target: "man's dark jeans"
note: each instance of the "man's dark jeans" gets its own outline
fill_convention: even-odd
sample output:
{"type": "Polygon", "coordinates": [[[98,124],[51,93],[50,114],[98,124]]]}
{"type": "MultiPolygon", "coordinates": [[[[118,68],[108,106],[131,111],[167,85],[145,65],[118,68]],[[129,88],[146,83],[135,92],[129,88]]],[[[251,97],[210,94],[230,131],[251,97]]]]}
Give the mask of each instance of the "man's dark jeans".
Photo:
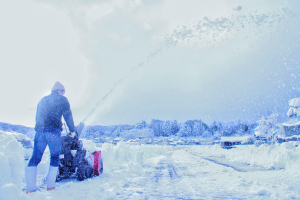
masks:
{"type": "Polygon", "coordinates": [[[61,149],[61,130],[57,128],[47,128],[40,131],[36,131],[35,137],[34,140],[34,147],[32,156],[28,164],[28,166],[37,166],[40,162],[42,158],[44,152],[47,145],[49,146],[50,154],[51,155],[50,160],[50,166],[57,167],[59,166],[59,157],[61,149]]]}

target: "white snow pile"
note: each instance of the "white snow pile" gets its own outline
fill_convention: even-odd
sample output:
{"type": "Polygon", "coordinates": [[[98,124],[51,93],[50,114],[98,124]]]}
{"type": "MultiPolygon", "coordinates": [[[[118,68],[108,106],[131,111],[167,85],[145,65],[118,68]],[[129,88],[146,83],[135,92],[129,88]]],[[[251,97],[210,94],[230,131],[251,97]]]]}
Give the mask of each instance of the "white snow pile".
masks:
{"type": "Polygon", "coordinates": [[[24,168],[24,154],[25,150],[20,142],[16,141],[21,139],[22,135],[24,134],[6,132],[0,131],[0,164],[1,168],[0,173],[0,199],[7,200],[13,200],[20,199],[22,192],[22,179],[25,175],[24,168]]]}
{"type": "Polygon", "coordinates": [[[280,143],[282,144],[277,143],[273,145],[264,144],[257,147],[254,145],[236,145],[235,148],[229,150],[225,150],[218,145],[208,146],[193,146],[192,149],[200,155],[211,156],[213,157],[224,158],[230,161],[239,163],[243,163],[247,164],[251,166],[257,166],[262,167],[267,170],[271,170],[275,169],[277,170],[281,169],[285,169],[296,172],[299,170],[300,162],[300,141],[289,141],[291,142],[280,143]]]}
{"type": "Polygon", "coordinates": [[[289,106],[294,107],[300,107],[300,98],[294,98],[289,101],[289,106]]]}
{"type": "Polygon", "coordinates": [[[93,153],[94,151],[98,151],[102,149],[100,148],[94,143],[90,140],[86,140],[84,139],[82,140],[84,149],[88,150],[86,151],[89,152],[93,153]]]}
{"type": "MultiPolygon", "coordinates": [[[[58,182],[60,186],[50,192],[43,190],[28,195],[21,189],[25,187],[25,168],[28,161],[24,161],[24,149],[19,141],[21,135],[8,132],[0,132],[0,199],[10,200],[19,199],[28,199],[32,200],[45,199],[147,199],[163,199],[167,198],[172,199],[184,198],[189,199],[199,199],[227,198],[230,192],[234,192],[236,197],[247,195],[256,199],[272,199],[273,197],[289,199],[300,196],[297,188],[298,172],[300,164],[300,142],[296,141],[272,145],[263,144],[258,147],[254,145],[236,145],[236,148],[228,150],[222,148],[218,145],[179,145],[175,146],[161,145],[128,145],[121,140],[117,145],[105,143],[100,146],[89,140],[83,140],[83,147],[89,151],[101,150],[104,167],[104,173],[98,177],[79,182],[75,179],[58,182]],[[230,166],[243,166],[244,172],[234,171],[230,166]],[[286,179],[285,186],[281,188],[280,181],[286,179]],[[229,167],[225,167],[223,163],[227,163],[229,167]],[[228,194],[220,195],[228,191],[228,194]],[[273,180],[271,185],[269,179],[273,180]],[[216,189],[211,185],[216,185],[216,189]]],[[[42,185],[47,174],[50,160],[48,147],[46,149],[43,158],[38,168],[37,186],[42,185]]]]}
{"type": "Polygon", "coordinates": [[[289,103],[290,108],[289,109],[287,113],[288,118],[289,117],[296,116],[300,116],[300,98],[294,98],[290,100],[289,103]]]}

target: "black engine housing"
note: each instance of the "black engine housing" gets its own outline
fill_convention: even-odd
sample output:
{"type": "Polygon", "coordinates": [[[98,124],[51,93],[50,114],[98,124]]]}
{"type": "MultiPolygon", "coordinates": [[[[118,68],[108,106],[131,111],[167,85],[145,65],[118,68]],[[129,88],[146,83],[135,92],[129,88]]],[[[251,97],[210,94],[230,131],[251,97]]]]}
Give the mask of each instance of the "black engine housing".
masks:
{"type": "Polygon", "coordinates": [[[64,155],[60,157],[59,173],[57,179],[57,181],[68,178],[72,177],[76,177],[79,181],[92,177],[93,173],[93,167],[89,164],[85,158],[86,154],[86,150],[83,148],[83,144],[81,140],[80,140],[76,137],[73,138],[68,135],[64,136],[62,136],[61,155],[64,155]],[[74,157],[73,154],[72,156],[71,150],[75,150],[77,151],[74,157]]]}

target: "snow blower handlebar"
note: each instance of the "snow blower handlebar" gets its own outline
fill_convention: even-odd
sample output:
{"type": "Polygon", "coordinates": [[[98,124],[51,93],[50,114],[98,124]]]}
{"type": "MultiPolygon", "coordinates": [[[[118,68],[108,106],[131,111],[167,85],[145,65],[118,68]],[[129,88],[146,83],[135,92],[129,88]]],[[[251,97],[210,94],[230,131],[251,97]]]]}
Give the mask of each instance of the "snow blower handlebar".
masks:
{"type": "Polygon", "coordinates": [[[85,124],[81,122],[80,123],[79,125],[75,127],[75,132],[69,132],[67,128],[65,123],[63,123],[64,127],[66,131],[66,133],[68,133],[70,137],[74,139],[79,140],[79,138],[85,124]]]}
{"type": "Polygon", "coordinates": [[[76,125],[75,131],[76,135],[75,133],[75,138],[77,135],[77,139],[79,139],[82,131],[84,127],[85,124],[83,122],[79,122],[81,123],[77,126],[76,125]]]}

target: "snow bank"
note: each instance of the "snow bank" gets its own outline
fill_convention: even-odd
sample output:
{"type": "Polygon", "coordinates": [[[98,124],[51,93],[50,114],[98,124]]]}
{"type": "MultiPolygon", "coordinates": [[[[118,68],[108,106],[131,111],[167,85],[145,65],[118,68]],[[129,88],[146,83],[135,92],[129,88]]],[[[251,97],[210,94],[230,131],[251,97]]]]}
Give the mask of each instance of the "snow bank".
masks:
{"type": "Polygon", "coordinates": [[[23,134],[6,132],[0,131],[0,164],[1,168],[0,173],[0,199],[10,200],[20,199],[22,192],[22,179],[24,176],[24,149],[21,144],[21,143],[16,140],[21,138],[23,134]]]}
{"type": "Polygon", "coordinates": [[[236,145],[236,148],[228,150],[222,148],[218,145],[208,146],[193,146],[192,150],[196,152],[200,155],[210,156],[217,157],[221,157],[229,160],[233,162],[243,163],[255,166],[259,166],[269,170],[274,169],[287,169],[293,171],[298,171],[300,163],[300,142],[296,141],[292,141],[283,143],[271,145],[265,144],[261,145],[257,147],[254,145],[236,145]]]}
{"type": "Polygon", "coordinates": [[[297,121],[297,119],[293,119],[288,122],[283,123],[283,126],[292,127],[292,126],[296,126],[300,125],[300,121],[297,121]]]}
{"type": "Polygon", "coordinates": [[[295,99],[291,99],[289,102],[289,105],[290,107],[287,113],[288,118],[289,117],[296,116],[300,116],[300,109],[299,111],[300,103],[300,98],[293,98],[295,99]]]}
{"type": "Polygon", "coordinates": [[[101,147],[104,169],[104,175],[110,174],[110,179],[117,181],[115,187],[118,187],[120,190],[128,184],[129,184],[129,181],[138,176],[142,176],[143,168],[149,161],[153,164],[159,162],[162,157],[165,157],[168,152],[171,152],[177,149],[181,149],[183,146],[175,146],[147,145],[129,145],[122,141],[121,141],[116,145],[106,143],[101,147]]]}
{"type": "MultiPolygon", "coordinates": [[[[191,172],[184,171],[185,158],[189,164],[191,159],[199,158],[199,163],[204,163],[202,157],[218,157],[236,163],[243,163],[262,168],[278,173],[283,169],[286,176],[291,176],[298,173],[298,169],[300,164],[300,142],[293,141],[280,144],[270,145],[265,144],[258,147],[251,145],[237,145],[235,148],[228,150],[221,148],[220,145],[182,145],[174,146],[152,145],[127,145],[125,142],[121,141],[116,145],[105,143],[101,147],[89,140],[83,140],[83,145],[88,151],[101,150],[103,159],[104,168],[104,172],[101,176],[81,182],[62,182],[60,187],[51,193],[44,191],[34,193],[29,196],[25,194],[22,190],[25,186],[25,173],[24,149],[18,141],[22,135],[14,133],[0,132],[0,199],[44,199],[48,198],[57,199],[80,199],[84,198],[91,199],[114,199],[121,195],[130,193],[130,190],[143,191],[139,193],[135,192],[131,197],[135,195],[143,195],[147,196],[149,192],[144,186],[143,180],[150,181],[145,176],[150,172],[156,176],[155,173],[169,173],[168,164],[180,164],[177,166],[178,173],[187,174],[191,172]],[[143,184],[137,185],[133,185],[140,180],[143,184]],[[187,157],[188,152],[191,152],[193,156],[187,157]],[[141,187],[136,190],[135,186],[141,187]],[[193,155],[200,155],[196,157],[193,155]],[[181,162],[176,161],[181,160],[181,162]]],[[[47,174],[49,165],[49,152],[47,147],[42,160],[38,167],[38,174],[37,185],[40,185],[47,174]]],[[[271,192],[254,184],[249,184],[257,194],[265,197],[271,192]]],[[[194,175],[205,176],[204,170],[194,175]]],[[[162,177],[163,180],[169,180],[170,176],[162,177]]],[[[236,177],[237,182],[243,184],[243,181],[236,177]]],[[[241,173],[239,176],[244,177],[241,173]]]]}
{"type": "Polygon", "coordinates": [[[143,155],[144,151],[138,146],[125,144],[125,142],[121,141],[115,146],[107,143],[103,144],[102,149],[102,154],[104,165],[104,170],[109,173],[112,170],[130,167],[132,167],[136,169],[140,169],[143,162],[143,155]]]}
{"type": "Polygon", "coordinates": [[[85,149],[89,152],[93,153],[94,151],[98,151],[102,149],[100,148],[94,143],[90,140],[88,140],[82,139],[83,144],[83,148],[85,149]]]}
{"type": "Polygon", "coordinates": [[[289,106],[294,107],[299,107],[300,105],[300,98],[294,98],[289,101],[289,106]]]}

